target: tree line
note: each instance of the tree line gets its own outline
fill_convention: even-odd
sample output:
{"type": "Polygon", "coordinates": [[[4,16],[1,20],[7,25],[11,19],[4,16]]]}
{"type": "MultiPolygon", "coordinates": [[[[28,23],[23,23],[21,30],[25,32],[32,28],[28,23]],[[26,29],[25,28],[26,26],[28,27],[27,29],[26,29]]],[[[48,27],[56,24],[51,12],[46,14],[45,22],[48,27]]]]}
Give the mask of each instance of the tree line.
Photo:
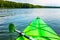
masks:
{"type": "Polygon", "coordinates": [[[29,4],[30,3],[19,3],[8,1],[0,1],[0,8],[38,8],[42,7],[42,6],[29,4]]]}
{"type": "Polygon", "coordinates": [[[8,1],[0,0],[0,8],[60,8],[60,7],[50,6],[45,6],[35,5],[27,3],[18,3],[10,1],[8,1]]]}

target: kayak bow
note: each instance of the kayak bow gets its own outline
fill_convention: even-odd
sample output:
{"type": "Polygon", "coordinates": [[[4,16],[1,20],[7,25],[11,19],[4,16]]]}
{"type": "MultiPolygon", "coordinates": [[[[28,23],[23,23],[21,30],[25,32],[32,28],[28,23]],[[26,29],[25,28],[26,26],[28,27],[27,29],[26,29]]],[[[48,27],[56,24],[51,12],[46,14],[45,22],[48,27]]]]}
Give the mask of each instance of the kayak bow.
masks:
{"type": "Polygon", "coordinates": [[[41,19],[38,17],[31,22],[33,23],[29,23],[31,24],[27,26],[27,27],[23,32],[27,35],[35,39],[36,40],[60,40],[60,38],[54,30],[52,30],[52,28],[48,25],[41,19]]]}
{"type": "MultiPolygon", "coordinates": [[[[14,31],[14,28],[10,31],[11,33],[11,31],[14,32],[15,31],[21,35],[15,40],[60,40],[60,38],[54,30],[51,30],[53,29],[42,20],[38,17],[32,21],[33,22],[29,24],[26,29],[22,32],[15,29],[14,31]],[[28,36],[27,37],[27,35],[28,35],[28,36]],[[13,30],[13,31],[12,31],[12,30],[13,30]]],[[[11,28],[11,27],[10,26],[10,28],[11,28]]]]}

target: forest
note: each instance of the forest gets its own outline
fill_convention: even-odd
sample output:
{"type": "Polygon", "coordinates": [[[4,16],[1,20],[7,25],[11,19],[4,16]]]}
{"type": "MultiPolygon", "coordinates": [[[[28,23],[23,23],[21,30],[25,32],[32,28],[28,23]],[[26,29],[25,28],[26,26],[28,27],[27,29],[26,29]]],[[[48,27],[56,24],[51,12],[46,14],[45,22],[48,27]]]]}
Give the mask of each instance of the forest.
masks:
{"type": "Polygon", "coordinates": [[[18,3],[10,1],[2,1],[0,0],[0,8],[38,8],[42,7],[42,6],[29,4],[30,3],[18,3]]]}
{"type": "Polygon", "coordinates": [[[0,8],[60,8],[60,7],[50,6],[45,6],[35,5],[27,3],[20,3],[9,1],[0,0],[0,8]]]}

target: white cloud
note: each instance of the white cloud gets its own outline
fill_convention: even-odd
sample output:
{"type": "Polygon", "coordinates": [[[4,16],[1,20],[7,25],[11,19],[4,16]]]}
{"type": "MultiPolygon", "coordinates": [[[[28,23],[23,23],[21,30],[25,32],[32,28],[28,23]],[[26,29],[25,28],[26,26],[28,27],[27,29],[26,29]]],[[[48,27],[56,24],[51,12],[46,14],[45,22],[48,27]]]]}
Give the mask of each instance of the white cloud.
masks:
{"type": "Polygon", "coordinates": [[[60,7],[60,0],[32,0],[33,5],[34,4],[45,5],[54,5],[52,6],[56,5],[59,5],[60,7]]]}

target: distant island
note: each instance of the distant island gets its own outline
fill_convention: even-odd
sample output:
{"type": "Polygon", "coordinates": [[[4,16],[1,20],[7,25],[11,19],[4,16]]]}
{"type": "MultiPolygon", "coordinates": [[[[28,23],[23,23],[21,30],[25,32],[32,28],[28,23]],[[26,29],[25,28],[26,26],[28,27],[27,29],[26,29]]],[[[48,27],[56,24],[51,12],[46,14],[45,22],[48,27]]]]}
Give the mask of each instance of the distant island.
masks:
{"type": "Polygon", "coordinates": [[[35,5],[27,3],[18,3],[10,1],[0,1],[0,8],[60,8],[60,7],[52,6],[45,6],[35,5]]]}

